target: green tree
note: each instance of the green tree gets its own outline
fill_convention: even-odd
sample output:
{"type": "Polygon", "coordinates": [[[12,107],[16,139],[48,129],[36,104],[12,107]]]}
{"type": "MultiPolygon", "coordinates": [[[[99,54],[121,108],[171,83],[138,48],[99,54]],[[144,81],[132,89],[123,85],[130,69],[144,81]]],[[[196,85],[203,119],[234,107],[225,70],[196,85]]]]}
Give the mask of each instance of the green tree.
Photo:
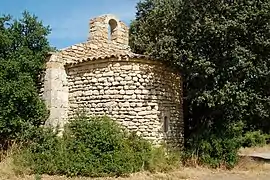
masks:
{"type": "Polygon", "coordinates": [[[38,21],[37,17],[33,16],[26,12],[24,12],[22,18],[18,20],[14,19],[10,16],[4,16],[0,17],[0,145],[5,146],[7,142],[9,142],[19,136],[30,127],[40,126],[44,121],[47,113],[43,102],[39,97],[38,93],[39,77],[44,67],[46,55],[50,48],[47,38],[46,38],[50,31],[48,27],[43,26],[42,22],[38,21]]]}
{"type": "MultiPolygon", "coordinates": [[[[239,127],[243,127],[243,130],[251,130],[258,129],[270,133],[269,109],[270,101],[269,97],[270,79],[269,71],[270,63],[270,1],[266,0],[255,1],[250,0],[146,0],[138,3],[136,18],[131,25],[130,45],[135,52],[153,56],[157,59],[169,63],[172,67],[177,68],[182,72],[184,80],[184,110],[186,130],[185,135],[186,139],[192,142],[208,138],[208,142],[213,142],[210,137],[214,134],[215,139],[233,138],[239,134],[239,127]]],[[[194,147],[198,150],[202,147],[202,143],[195,143],[194,147]]]]}

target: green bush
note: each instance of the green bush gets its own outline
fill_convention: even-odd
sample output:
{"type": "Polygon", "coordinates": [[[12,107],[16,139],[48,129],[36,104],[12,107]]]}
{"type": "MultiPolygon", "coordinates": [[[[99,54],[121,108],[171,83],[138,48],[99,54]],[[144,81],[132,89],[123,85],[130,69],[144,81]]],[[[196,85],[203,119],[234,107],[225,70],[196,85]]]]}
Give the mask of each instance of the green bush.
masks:
{"type": "Polygon", "coordinates": [[[22,136],[22,134],[32,128],[33,126],[38,127],[43,124],[46,119],[47,111],[44,102],[41,100],[39,95],[40,75],[45,66],[45,62],[47,54],[51,49],[47,37],[50,32],[49,28],[45,26],[35,17],[24,11],[22,18],[18,19],[13,19],[9,16],[0,15],[0,98],[0,149],[7,149],[9,145],[22,136]]]}
{"type": "MultiPolygon", "coordinates": [[[[270,102],[268,90],[270,86],[269,75],[269,66],[270,48],[269,44],[270,34],[269,22],[270,16],[269,10],[270,0],[256,1],[252,0],[238,1],[216,1],[202,0],[198,1],[188,0],[145,0],[138,2],[135,20],[131,23],[130,34],[130,46],[135,53],[149,55],[170,65],[182,73],[183,81],[183,101],[185,128],[185,138],[187,142],[188,156],[197,157],[200,163],[207,163],[216,166],[224,163],[230,166],[237,161],[237,150],[242,143],[242,132],[238,135],[234,135],[226,130],[226,124],[244,121],[246,130],[261,130],[266,133],[270,132],[270,102]]],[[[253,144],[254,138],[248,137],[249,145],[253,144]]]]}
{"type": "Polygon", "coordinates": [[[266,145],[266,142],[269,136],[265,134],[264,134],[260,131],[248,131],[250,132],[246,132],[243,138],[242,145],[244,147],[248,147],[261,146],[266,145]]]}
{"type": "Polygon", "coordinates": [[[152,152],[152,148],[150,143],[131,133],[131,134],[126,132],[116,123],[107,117],[86,117],[82,116],[70,122],[66,127],[62,137],[58,137],[55,132],[48,130],[43,130],[40,135],[22,154],[19,161],[31,169],[34,173],[39,174],[78,176],[76,175],[96,177],[99,176],[118,176],[135,172],[149,168],[150,161],[152,152]]]}
{"type": "Polygon", "coordinates": [[[206,165],[215,168],[223,166],[227,168],[231,168],[235,166],[238,161],[238,151],[241,146],[243,126],[243,123],[231,123],[226,126],[218,128],[218,131],[209,131],[205,130],[201,133],[190,138],[187,144],[185,151],[182,156],[184,163],[190,163],[191,159],[193,161],[195,160],[197,164],[206,165]]]}
{"type": "Polygon", "coordinates": [[[151,172],[167,172],[176,168],[180,166],[181,161],[179,152],[171,149],[167,149],[165,146],[161,146],[152,149],[150,158],[148,162],[146,170],[150,171],[151,172]]]}
{"type": "Polygon", "coordinates": [[[59,159],[57,154],[55,153],[59,152],[63,142],[60,137],[57,136],[57,132],[52,130],[53,129],[45,128],[35,128],[37,129],[32,129],[31,133],[25,135],[26,139],[30,138],[30,137],[34,138],[30,141],[28,139],[28,146],[23,146],[22,152],[18,153],[14,159],[13,157],[15,165],[19,167],[28,167],[38,173],[38,169],[41,163],[44,163],[44,167],[43,165],[44,170],[42,171],[47,171],[49,168],[50,170],[53,165],[53,160],[57,160],[59,159]],[[37,165],[36,170],[32,168],[37,165]],[[36,136],[33,135],[35,134],[36,136]]]}

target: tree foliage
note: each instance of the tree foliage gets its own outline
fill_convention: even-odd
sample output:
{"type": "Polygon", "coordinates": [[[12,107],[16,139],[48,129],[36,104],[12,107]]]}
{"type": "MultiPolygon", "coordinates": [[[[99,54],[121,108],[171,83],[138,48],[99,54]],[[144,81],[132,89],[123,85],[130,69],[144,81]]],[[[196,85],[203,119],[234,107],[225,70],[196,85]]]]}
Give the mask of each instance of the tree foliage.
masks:
{"type": "Polygon", "coordinates": [[[266,0],[255,1],[250,0],[146,0],[138,3],[136,18],[131,25],[130,45],[135,52],[153,56],[157,59],[170,63],[174,68],[178,68],[182,72],[184,80],[184,109],[186,129],[185,135],[187,139],[191,139],[192,135],[198,137],[203,134],[214,134],[222,138],[227,134],[232,124],[238,127],[239,123],[243,125],[243,130],[261,130],[268,133],[270,132],[269,110],[270,68],[270,1],[266,0]]]}
{"type": "Polygon", "coordinates": [[[58,137],[56,134],[49,130],[44,129],[40,134],[19,158],[18,163],[31,169],[35,173],[42,174],[44,173],[53,175],[84,176],[96,177],[105,176],[117,176],[131,173],[146,169],[151,159],[152,148],[150,143],[133,134],[126,133],[119,124],[107,117],[88,117],[83,115],[70,122],[66,127],[62,137],[58,137]]]}
{"type": "Polygon", "coordinates": [[[14,19],[10,16],[4,16],[0,17],[0,145],[13,139],[28,128],[32,126],[39,126],[44,121],[46,114],[46,110],[43,102],[40,100],[38,92],[39,76],[44,67],[47,52],[51,49],[46,38],[50,31],[48,27],[43,26],[42,22],[38,21],[37,17],[33,16],[26,12],[24,12],[22,18],[18,20],[14,19]]]}

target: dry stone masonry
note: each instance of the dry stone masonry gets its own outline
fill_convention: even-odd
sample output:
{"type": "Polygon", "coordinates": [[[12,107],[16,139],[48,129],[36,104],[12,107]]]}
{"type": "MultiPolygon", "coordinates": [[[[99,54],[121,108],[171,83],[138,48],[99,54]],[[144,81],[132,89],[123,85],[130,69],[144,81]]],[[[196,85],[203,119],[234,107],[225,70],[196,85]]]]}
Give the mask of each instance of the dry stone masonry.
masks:
{"type": "Polygon", "coordinates": [[[43,97],[51,114],[45,125],[56,127],[58,125],[61,129],[67,121],[73,119],[77,114],[82,112],[92,115],[108,115],[128,129],[135,132],[145,138],[151,140],[155,145],[164,141],[178,146],[182,146],[183,136],[182,88],[182,81],[180,73],[174,71],[162,63],[145,56],[132,53],[128,44],[128,27],[122,22],[112,15],[104,15],[90,20],[90,32],[87,42],[71,46],[58,52],[49,54],[46,66],[46,71],[44,79],[43,97]]]}

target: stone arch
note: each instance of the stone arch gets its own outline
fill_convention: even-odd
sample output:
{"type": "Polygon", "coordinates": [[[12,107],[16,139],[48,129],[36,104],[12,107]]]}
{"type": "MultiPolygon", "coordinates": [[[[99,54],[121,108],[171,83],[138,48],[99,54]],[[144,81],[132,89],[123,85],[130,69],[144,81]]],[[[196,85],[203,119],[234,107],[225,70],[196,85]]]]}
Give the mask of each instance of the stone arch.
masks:
{"type": "Polygon", "coordinates": [[[129,29],[127,25],[126,25],[115,16],[113,15],[108,14],[94,18],[90,20],[90,28],[88,41],[92,41],[93,43],[97,43],[101,42],[105,43],[112,42],[128,46],[129,33],[129,29]],[[110,39],[111,41],[108,40],[110,39]]]}
{"type": "Polygon", "coordinates": [[[111,41],[115,41],[117,38],[117,34],[118,22],[114,19],[110,19],[108,22],[108,27],[109,25],[108,30],[108,40],[111,41]]]}

